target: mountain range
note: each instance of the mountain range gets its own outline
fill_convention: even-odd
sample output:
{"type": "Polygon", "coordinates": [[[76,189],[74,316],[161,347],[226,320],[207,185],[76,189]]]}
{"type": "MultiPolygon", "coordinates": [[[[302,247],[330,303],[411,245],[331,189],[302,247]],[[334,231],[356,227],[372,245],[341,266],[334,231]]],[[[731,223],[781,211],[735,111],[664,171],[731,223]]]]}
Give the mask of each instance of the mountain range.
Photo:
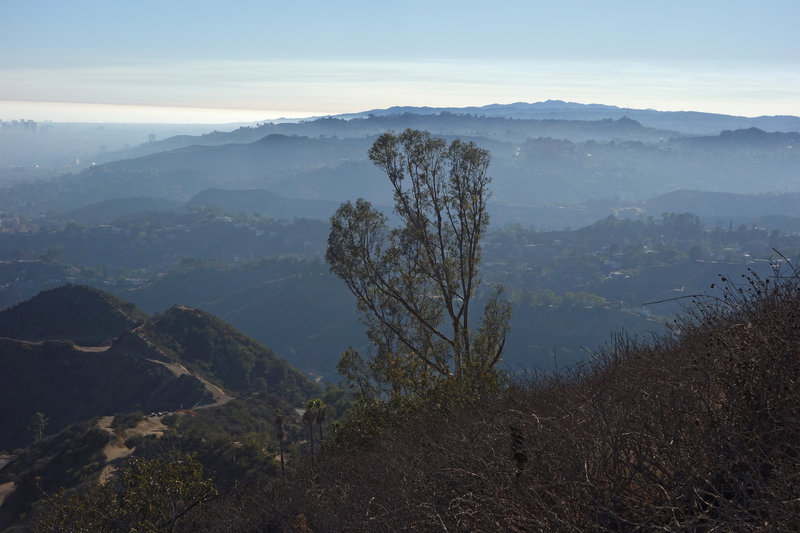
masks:
{"type": "Polygon", "coordinates": [[[688,134],[713,134],[721,131],[754,127],[770,131],[800,131],[800,117],[790,116],[771,116],[747,117],[689,111],[660,111],[652,109],[636,109],[598,104],[583,104],[558,100],[548,100],[543,102],[530,103],[520,102],[509,104],[492,104],[483,106],[458,108],[448,107],[407,107],[397,106],[384,109],[376,109],[359,113],[340,115],[339,118],[360,118],[371,115],[387,115],[407,113],[422,114],[437,114],[443,112],[491,117],[522,118],[545,120],[595,120],[629,118],[653,128],[665,129],[688,134]]]}
{"type": "MultiPolygon", "coordinates": [[[[0,205],[2,211],[29,216],[63,216],[74,211],[76,220],[86,220],[78,210],[97,203],[148,196],[151,208],[163,209],[174,203],[204,205],[205,198],[192,199],[207,189],[249,191],[258,189],[265,204],[275,206],[273,217],[290,219],[299,215],[326,218],[338,202],[363,197],[379,205],[392,204],[391,190],[381,173],[367,158],[368,149],[379,131],[425,120],[432,133],[464,136],[492,152],[492,197],[489,208],[496,224],[518,223],[554,228],[564,225],[563,217],[546,218],[547,210],[596,202],[635,205],[680,189],[751,195],[773,193],[796,192],[800,162],[800,133],[771,133],[752,128],[704,136],[665,136],[669,133],[657,130],[648,141],[635,140],[639,132],[648,130],[630,118],[594,123],[555,121],[563,128],[594,128],[581,140],[562,132],[545,137],[524,129],[531,121],[441,114],[431,115],[373,117],[349,121],[365,123],[369,133],[340,119],[326,119],[290,125],[296,133],[267,133],[285,124],[262,126],[247,133],[257,140],[216,145],[191,145],[94,166],[77,174],[64,175],[54,180],[25,182],[6,187],[0,205]],[[318,134],[319,129],[328,127],[339,136],[318,134]],[[599,131],[606,131],[606,141],[592,138],[599,131]]],[[[256,197],[244,210],[252,213],[256,197]]],[[[232,131],[230,139],[244,136],[232,131]]]]}

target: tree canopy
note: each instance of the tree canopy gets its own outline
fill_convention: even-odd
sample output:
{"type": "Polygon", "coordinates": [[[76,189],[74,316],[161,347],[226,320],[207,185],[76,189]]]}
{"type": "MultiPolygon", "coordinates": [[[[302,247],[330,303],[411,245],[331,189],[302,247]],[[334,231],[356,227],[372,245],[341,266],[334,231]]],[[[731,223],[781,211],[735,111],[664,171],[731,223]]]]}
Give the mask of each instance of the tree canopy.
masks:
{"type": "Polygon", "coordinates": [[[456,140],[450,143],[422,131],[407,130],[398,135],[388,132],[378,138],[369,151],[369,157],[387,176],[394,190],[395,212],[401,223],[390,229],[387,217],[364,199],[343,203],[332,218],[326,258],[333,272],[343,279],[356,298],[368,329],[368,336],[376,351],[371,358],[370,367],[388,380],[393,392],[398,392],[401,383],[417,382],[449,376],[458,378],[470,371],[492,369],[501,357],[511,311],[509,304],[499,298],[501,290],[497,289],[485,304],[479,327],[475,327],[472,307],[479,281],[480,242],[488,226],[487,208],[490,154],[473,143],[456,140]]]}

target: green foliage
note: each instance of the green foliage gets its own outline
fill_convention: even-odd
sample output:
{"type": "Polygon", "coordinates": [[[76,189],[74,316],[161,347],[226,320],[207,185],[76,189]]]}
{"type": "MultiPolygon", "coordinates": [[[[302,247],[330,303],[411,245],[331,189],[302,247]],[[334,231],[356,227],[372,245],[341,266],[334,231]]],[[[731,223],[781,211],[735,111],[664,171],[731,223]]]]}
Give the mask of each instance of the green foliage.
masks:
{"type": "Polygon", "coordinates": [[[51,435],[47,435],[24,450],[15,451],[16,459],[0,470],[0,484],[11,481],[15,482],[15,490],[7,496],[0,509],[0,531],[17,522],[24,516],[30,517],[34,504],[43,497],[56,492],[62,487],[80,487],[95,480],[100,471],[100,465],[105,463],[103,449],[109,441],[111,435],[97,426],[96,419],[91,421],[71,425],[51,435]]]}
{"type": "Polygon", "coordinates": [[[480,242],[488,226],[487,202],[489,153],[472,144],[456,140],[450,144],[425,132],[407,130],[400,134],[386,133],[376,140],[369,152],[369,158],[388,175],[394,193],[395,211],[401,220],[401,227],[388,229],[386,216],[375,210],[365,199],[344,203],[332,218],[326,258],[333,272],[341,278],[356,297],[366,325],[370,341],[376,348],[370,371],[381,375],[395,393],[403,393],[406,388],[452,375],[459,377],[470,367],[493,368],[502,353],[510,310],[510,305],[495,298],[484,309],[483,323],[494,331],[482,330],[477,336],[471,328],[469,307],[479,283],[478,269],[481,258],[480,242]]]}
{"type": "Polygon", "coordinates": [[[358,397],[346,414],[343,420],[335,425],[335,429],[329,445],[330,451],[357,450],[370,450],[385,432],[402,427],[412,427],[434,413],[438,416],[446,417],[450,414],[469,409],[501,394],[506,385],[504,376],[496,370],[479,366],[465,372],[461,378],[438,379],[428,387],[413,394],[398,394],[385,401],[373,398],[358,397]]]}
{"type": "Polygon", "coordinates": [[[381,387],[382,381],[381,377],[374,372],[371,367],[376,362],[372,361],[368,363],[363,359],[359,352],[351,346],[340,355],[337,365],[337,371],[343,377],[345,382],[358,399],[363,401],[381,397],[381,387]]]}
{"type": "Polygon", "coordinates": [[[329,406],[325,404],[321,398],[317,398],[306,401],[305,410],[303,417],[304,422],[309,423],[309,440],[311,447],[311,452],[313,457],[313,427],[315,423],[319,429],[319,446],[322,447],[323,437],[323,424],[329,416],[329,406]]]}
{"type": "Polygon", "coordinates": [[[125,446],[130,449],[136,448],[145,447],[154,442],[158,439],[158,436],[154,434],[137,434],[131,437],[130,437],[125,440],[125,446]]]}
{"type": "Polygon", "coordinates": [[[326,383],[325,391],[322,396],[322,400],[326,404],[328,413],[332,419],[343,415],[353,402],[353,396],[349,390],[342,384],[336,384],[326,383]]]}
{"type": "Polygon", "coordinates": [[[140,422],[145,419],[145,415],[139,411],[123,414],[116,414],[112,420],[110,427],[118,433],[124,433],[125,429],[135,428],[138,424],[140,422]]]}
{"type": "Polygon", "coordinates": [[[205,478],[201,464],[192,456],[183,456],[168,460],[160,459],[129,459],[120,466],[113,481],[90,487],[80,493],[61,492],[52,498],[35,522],[34,531],[84,532],[93,531],[135,531],[146,532],[173,531],[176,523],[190,510],[217,494],[211,482],[205,478]]]}
{"type": "Polygon", "coordinates": [[[293,417],[294,409],[287,401],[275,395],[253,394],[241,399],[234,399],[223,404],[189,413],[164,417],[161,421],[170,428],[160,439],[138,439],[129,443],[137,446],[136,455],[153,458],[176,451],[185,454],[195,454],[205,471],[220,488],[243,482],[264,482],[279,472],[276,460],[280,451],[280,435],[275,424],[275,410],[279,409],[283,413],[284,439],[305,439],[307,434],[293,417]]]}
{"type": "Polygon", "coordinates": [[[308,440],[310,447],[310,452],[313,459],[314,454],[314,445],[313,426],[317,419],[316,416],[316,409],[315,400],[308,400],[305,405],[305,409],[302,416],[302,419],[304,423],[308,424],[308,440]]]}
{"type": "Polygon", "coordinates": [[[28,423],[27,429],[31,432],[34,442],[37,442],[42,439],[48,420],[42,412],[36,412],[31,418],[28,423]]]}

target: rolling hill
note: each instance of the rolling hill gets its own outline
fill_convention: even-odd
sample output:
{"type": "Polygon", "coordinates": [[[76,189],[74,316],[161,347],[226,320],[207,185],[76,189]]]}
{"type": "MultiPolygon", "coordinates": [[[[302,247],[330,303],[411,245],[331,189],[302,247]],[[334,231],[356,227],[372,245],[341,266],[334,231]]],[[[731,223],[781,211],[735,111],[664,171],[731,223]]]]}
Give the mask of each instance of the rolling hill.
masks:
{"type": "Polygon", "coordinates": [[[209,313],[188,307],[176,305],[147,322],[132,332],[159,348],[169,360],[181,363],[214,381],[223,388],[235,392],[259,391],[277,395],[299,404],[316,393],[318,388],[301,373],[279,358],[270,350],[209,313]]]}
{"type": "Polygon", "coordinates": [[[78,285],[66,285],[41,292],[32,298],[0,312],[0,336],[25,341],[68,340],[80,345],[90,346],[107,345],[125,331],[144,322],[149,317],[130,303],[124,301],[113,295],[90,287],[78,285]]]}
{"type": "Polygon", "coordinates": [[[0,412],[4,412],[4,421],[0,429],[0,450],[24,446],[31,438],[26,426],[34,413],[41,412],[48,418],[47,434],[71,424],[97,416],[136,411],[168,411],[228,399],[228,392],[238,393],[257,392],[273,394],[297,405],[319,392],[315,384],[269,350],[222,321],[202,311],[176,306],[150,319],[132,305],[99,290],[80,286],[66,286],[43,293],[4,312],[4,338],[0,338],[0,391],[0,412]],[[117,336],[110,345],[105,344],[110,335],[117,336]]]}
{"type": "Polygon", "coordinates": [[[73,221],[80,224],[101,224],[113,222],[122,218],[148,212],[165,211],[176,211],[181,205],[177,202],[158,198],[142,197],[133,197],[131,198],[118,198],[106,200],[85,206],[64,214],[59,218],[66,221],[73,221]]]}

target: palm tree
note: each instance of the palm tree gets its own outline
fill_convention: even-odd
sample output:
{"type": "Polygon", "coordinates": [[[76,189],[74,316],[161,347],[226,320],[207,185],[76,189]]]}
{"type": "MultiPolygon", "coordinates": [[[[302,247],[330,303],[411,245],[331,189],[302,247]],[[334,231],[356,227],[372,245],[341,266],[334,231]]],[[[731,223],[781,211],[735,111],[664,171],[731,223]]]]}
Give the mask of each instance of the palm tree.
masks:
{"type": "Polygon", "coordinates": [[[305,406],[305,411],[303,415],[303,420],[309,424],[309,440],[311,448],[311,453],[312,459],[314,455],[313,436],[313,426],[316,419],[316,407],[315,400],[308,400],[305,406]]]}
{"type": "Polygon", "coordinates": [[[323,434],[323,423],[326,418],[328,410],[328,406],[320,399],[315,399],[316,416],[316,420],[319,427],[319,436],[320,450],[322,446],[323,434]]]}
{"type": "Polygon", "coordinates": [[[48,421],[44,414],[40,412],[36,412],[30,419],[27,428],[33,435],[34,442],[40,441],[43,437],[45,428],[46,428],[48,421]]]}

